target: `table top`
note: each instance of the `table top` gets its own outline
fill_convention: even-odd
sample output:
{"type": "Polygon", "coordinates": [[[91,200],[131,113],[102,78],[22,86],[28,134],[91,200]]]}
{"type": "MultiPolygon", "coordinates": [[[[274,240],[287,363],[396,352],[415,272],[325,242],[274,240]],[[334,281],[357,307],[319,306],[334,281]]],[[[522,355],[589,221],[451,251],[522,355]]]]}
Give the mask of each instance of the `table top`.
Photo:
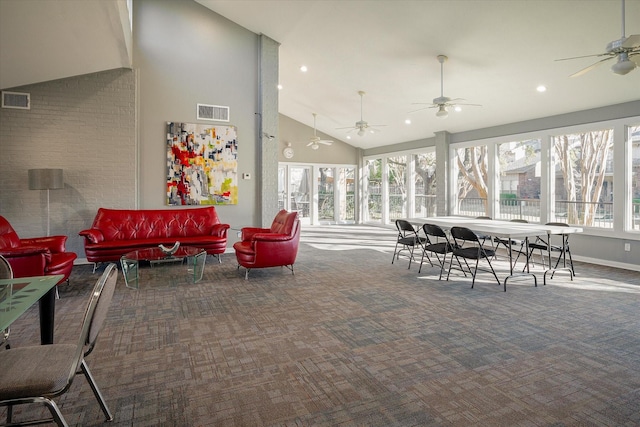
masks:
{"type": "Polygon", "coordinates": [[[156,261],[170,259],[181,259],[186,257],[198,255],[205,251],[204,249],[190,246],[180,246],[174,254],[169,255],[165,253],[158,247],[144,248],[129,252],[122,256],[124,259],[134,261],[156,261]]]}
{"type": "Polygon", "coordinates": [[[582,227],[572,226],[559,226],[531,223],[522,223],[503,220],[493,220],[459,216],[436,216],[438,217],[415,218],[408,221],[420,225],[426,223],[437,225],[443,228],[450,228],[454,226],[460,226],[469,228],[476,232],[484,233],[496,237],[529,237],[550,234],[568,234],[579,233],[583,231],[582,227]]]}
{"type": "Polygon", "coordinates": [[[10,326],[15,320],[57,284],[63,277],[63,275],[28,277],[9,279],[0,279],[0,330],[3,330],[10,326]]]}

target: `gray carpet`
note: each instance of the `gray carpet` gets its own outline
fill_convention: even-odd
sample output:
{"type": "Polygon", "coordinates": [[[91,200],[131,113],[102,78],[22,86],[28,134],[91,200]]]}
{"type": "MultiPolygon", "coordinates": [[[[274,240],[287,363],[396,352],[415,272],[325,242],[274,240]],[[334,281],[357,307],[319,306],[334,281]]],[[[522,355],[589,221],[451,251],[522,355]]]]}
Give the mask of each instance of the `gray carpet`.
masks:
{"type": "MultiPolygon", "coordinates": [[[[304,228],[294,275],[284,268],[252,270],[245,282],[243,269],[238,272],[233,254],[224,254],[221,264],[209,256],[203,281],[193,285],[171,279],[182,275],[181,267],[143,268],[140,290],[126,289],[121,275],[105,327],[94,352],[86,359],[115,417],[112,426],[640,426],[640,273],[576,262],[576,279],[561,271],[545,286],[534,287],[530,279],[510,281],[506,294],[489,273],[480,273],[474,289],[470,289],[470,279],[455,271],[449,281],[437,281],[439,269],[426,264],[418,276],[418,265],[403,257],[391,265],[395,231],[361,226],[334,226],[304,228]]],[[[83,309],[90,289],[100,275],[87,266],[75,266],[70,285],[61,286],[56,309],[56,342],[75,341],[83,309]]],[[[57,399],[69,424],[81,426],[103,425],[104,418],[84,378],[79,375],[68,393],[57,399]]],[[[11,339],[14,346],[38,343],[37,311],[35,307],[13,324],[11,339]]],[[[33,405],[16,411],[23,418],[44,413],[33,405]]],[[[497,258],[498,275],[503,279],[509,267],[504,258],[497,258]]]]}

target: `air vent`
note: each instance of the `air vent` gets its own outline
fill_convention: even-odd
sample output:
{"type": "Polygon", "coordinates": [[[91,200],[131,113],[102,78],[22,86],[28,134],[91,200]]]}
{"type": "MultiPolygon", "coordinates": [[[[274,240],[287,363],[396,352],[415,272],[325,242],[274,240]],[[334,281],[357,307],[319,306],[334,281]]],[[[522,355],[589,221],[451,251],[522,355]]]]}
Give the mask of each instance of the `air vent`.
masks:
{"type": "Polygon", "coordinates": [[[209,120],[216,121],[229,122],[229,112],[230,108],[226,106],[211,105],[203,104],[197,104],[197,119],[202,120],[209,120]]]}
{"type": "Polygon", "coordinates": [[[14,92],[2,91],[2,97],[1,106],[2,108],[25,109],[27,110],[30,109],[30,93],[22,93],[14,92]]]}

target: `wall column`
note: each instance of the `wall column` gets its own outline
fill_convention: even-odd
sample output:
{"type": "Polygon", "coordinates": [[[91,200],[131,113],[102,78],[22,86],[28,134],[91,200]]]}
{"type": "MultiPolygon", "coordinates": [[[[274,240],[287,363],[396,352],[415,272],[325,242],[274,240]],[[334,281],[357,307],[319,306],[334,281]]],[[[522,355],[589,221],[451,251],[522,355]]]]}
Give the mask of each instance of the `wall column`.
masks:
{"type": "Polygon", "coordinates": [[[256,151],[260,157],[258,161],[260,168],[258,187],[261,195],[259,200],[260,222],[263,227],[269,227],[278,211],[278,152],[279,142],[278,130],[279,116],[278,91],[277,87],[279,79],[279,43],[264,35],[260,35],[260,46],[259,119],[259,130],[258,141],[260,145],[260,149],[256,151]]]}
{"type": "Polygon", "coordinates": [[[435,132],[436,171],[436,194],[437,216],[451,215],[453,205],[452,204],[450,194],[454,194],[450,186],[453,180],[450,175],[454,169],[450,162],[450,140],[451,134],[445,131],[435,132]]]}

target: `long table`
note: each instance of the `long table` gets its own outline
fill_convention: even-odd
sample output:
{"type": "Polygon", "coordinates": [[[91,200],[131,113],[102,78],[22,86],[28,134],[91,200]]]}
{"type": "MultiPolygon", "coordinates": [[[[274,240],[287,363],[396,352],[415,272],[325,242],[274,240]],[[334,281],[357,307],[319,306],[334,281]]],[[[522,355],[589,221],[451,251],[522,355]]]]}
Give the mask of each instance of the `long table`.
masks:
{"type": "Polygon", "coordinates": [[[0,303],[0,331],[7,329],[14,321],[35,303],[39,301],[39,309],[41,344],[53,344],[55,304],[55,286],[63,277],[63,275],[46,276],[28,277],[9,279],[0,279],[0,290],[2,290],[3,297],[0,303]]]}
{"type": "MultiPolygon", "coordinates": [[[[444,229],[449,229],[454,226],[459,226],[468,228],[475,232],[503,239],[508,242],[509,248],[508,253],[509,253],[510,275],[504,280],[505,290],[507,280],[513,277],[525,275],[533,276],[535,283],[537,287],[537,280],[535,275],[529,271],[529,261],[527,258],[526,272],[518,273],[514,273],[514,268],[512,256],[511,243],[512,239],[519,238],[524,239],[528,258],[529,254],[528,245],[531,237],[546,235],[548,240],[553,235],[561,235],[563,239],[570,234],[583,232],[582,227],[572,226],[563,226],[529,223],[523,223],[500,220],[495,220],[483,219],[459,216],[435,216],[437,217],[417,218],[413,218],[408,221],[420,226],[425,223],[437,225],[444,229]]],[[[543,277],[543,282],[546,286],[546,279],[547,273],[552,273],[558,270],[569,270],[573,281],[573,271],[565,265],[560,268],[551,268],[551,244],[548,245],[549,269],[545,270],[543,277]]]]}

